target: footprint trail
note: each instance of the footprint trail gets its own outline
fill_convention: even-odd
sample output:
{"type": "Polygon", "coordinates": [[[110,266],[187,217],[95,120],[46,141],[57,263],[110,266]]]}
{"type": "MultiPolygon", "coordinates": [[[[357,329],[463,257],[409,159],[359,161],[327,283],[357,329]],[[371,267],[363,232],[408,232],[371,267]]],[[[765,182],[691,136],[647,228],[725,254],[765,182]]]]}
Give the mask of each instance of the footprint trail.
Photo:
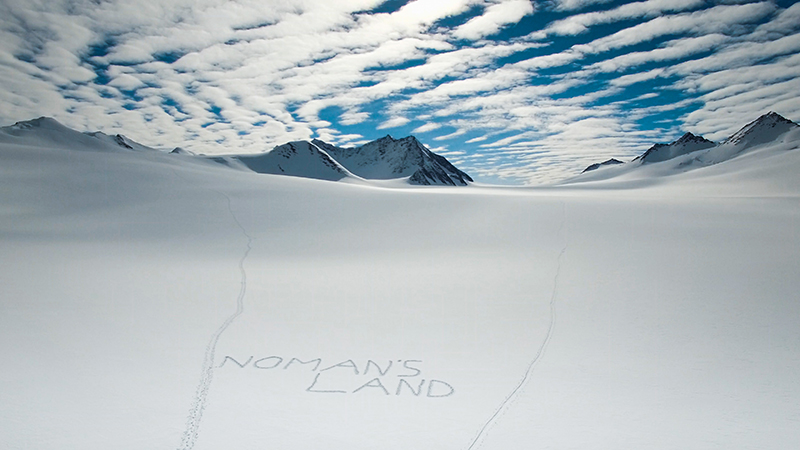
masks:
{"type": "Polygon", "coordinates": [[[510,404],[518,395],[530,378],[535,367],[544,354],[547,346],[553,334],[556,323],[556,312],[555,305],[557,297],[559,280],[563,257],[567,250],[568,245],[565,233],[566,211],[566,206],[562,201],[562,219],[557,234],[562,236],[564,244],[557,258],[556,269],[553,281],[553,287],[549,301],[550,319],[547,331],[545,338],[541,344],[527,368],[526,372],[519,382],[494,412],[480,429],[466,450],[474,450],[480,447],[481,442],[485,436],[488,430],[498,419],[501,414],[507,409],[510,404]]]}
{"type": "Polygon", "coordinates": [[[213,334],[205,350],[203,365],[200,379],[188,417],[185,430],[178,450],[191,450],[194,446],[199,434],[199,428],[205,407],[208,394],[213,377],[215,354],[217,343],[222,335],[236,318],[244,312],[244,299],[247,289],[247,275],[244,264],[252,248],[253,239],[247,232],[233,211],[230,197],[224,193],[214,190],[225,198],[230,215],[247,240],[246,248],[239,261],[239,268],[241,275],[240,290],[237,299],[235,312],[228,317],[213,334]]]}

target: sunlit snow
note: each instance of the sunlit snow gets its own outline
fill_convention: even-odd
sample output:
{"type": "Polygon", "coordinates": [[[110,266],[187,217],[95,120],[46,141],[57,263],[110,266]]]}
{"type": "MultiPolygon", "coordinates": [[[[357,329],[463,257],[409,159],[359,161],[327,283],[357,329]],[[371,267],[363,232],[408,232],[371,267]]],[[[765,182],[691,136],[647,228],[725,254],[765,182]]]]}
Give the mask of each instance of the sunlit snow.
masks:
{"type": "Polygon", "coordinates": [[[603,167],[564,185],[534,188],[427,187],[325,181],[237,170],[202,157],[121,146],[116,137],[79,134],[45,118],[0,131],[0,357],[0,439],[3,448],[68,449],[438,449],[789,449],[800,443],[800,135],[793,129],[741,148],[722,143],[715,165],[693,153],[660,163],[603,167]]]}

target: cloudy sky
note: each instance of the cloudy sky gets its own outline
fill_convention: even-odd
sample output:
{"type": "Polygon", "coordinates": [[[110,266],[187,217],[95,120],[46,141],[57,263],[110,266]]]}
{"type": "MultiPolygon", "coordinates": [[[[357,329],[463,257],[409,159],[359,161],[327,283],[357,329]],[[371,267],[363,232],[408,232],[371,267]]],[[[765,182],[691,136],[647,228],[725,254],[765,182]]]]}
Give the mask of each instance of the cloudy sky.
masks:
{"type": "Polygon", "coordinates": [[[232,1],[208,0],[0,0],[0,125],[45,115],[81,131],[120,132],[144,144],[165,147],[180,146],[206,154],[263,152],[287,141],[316,138],[340,145],[355,145],[390,134],[397,138],[412,134],[480,181],[525,184],[549,182],[575,173],[590,163],[611,157],[632,158],[654,143],[674,140],[687,130],[717,141],[771,109],[793,120],[800,120],[800,4],[790,1],[649,0],[634,2],[603,0],[248,0],[232,1]]]}

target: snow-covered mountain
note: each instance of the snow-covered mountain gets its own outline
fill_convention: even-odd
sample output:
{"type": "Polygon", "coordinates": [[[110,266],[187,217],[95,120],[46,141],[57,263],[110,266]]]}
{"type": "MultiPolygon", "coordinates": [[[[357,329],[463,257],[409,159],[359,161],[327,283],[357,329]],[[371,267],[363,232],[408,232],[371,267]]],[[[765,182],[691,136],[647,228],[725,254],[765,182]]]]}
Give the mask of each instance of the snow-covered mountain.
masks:
{"type": "Polygon", "coordinates": [[[454,166],[443,157],[432,152],[412,136],[397,140],[387,136],[356,148],[339,148],[319,140],[292,142],[277,146],[267,153],[247,155],[200,156],[180,147],[169,150],[152,148],[134,141],[121,134],[111,135],[98,131],[82,133],[67,127],[47,116],[35,119],[0,128],[0,143],[19,145],[92,151],[118,151],[161,152],[210,161],[234,168],[258,173],[284,175],[332,181],[349,180],[379,180],[402,179],[413,185],[437,185],[464,186],[473,181],[471,177],[454,166]]]}
{"type": "Polygon", "coordinates": [[[184,155],[190,155],[194,156],[195,154],[192,152],[181,147],[176,147],[168,153],[171,153],[169,154],[184,155]]]}
{"type": "Polygon", "coordinates": [[[335,146],[318,139],[311,141],[297,141],[278,146],[266,153],[255,155],[233,155],[210,158],[231,167],[245,168],[258,173],[285,175],[333,181],[338,181],[346,178],[354,180],[383,180],[404,179],[411,185],[422,185],[464,186],[473,181],[471,177],[454,166],[445,158],[432,152],[412,136],[397,140],[388,135],[358,147],[344,148],[335,146]]]}
{"type": "Polygon", "coordinates": [[[332,181],[338,181],[346,177],[356,178],[352,174],[323,150],[316,145],[306,141],[296,141],[278,146],[266,153],[254,155],[242,155],[211,158],[214,160],[234,167],[238,163],[250,170],[259,173],[294,176],[332,181]]]}
{"type": "Polygon", "coordinates": [[[776,113],[771,111],[748,124],[724,141],[723,144],[735,146],[754,146],[775,141],[780,136],[789,131],[798,127],[796,123],[783,117],[776,113]]]}
{"type": "Polygon", "coordinates": [[[97,132],[90,132],[85,134],[106,143],[120,147],[124,149],[136,151],[158,151],[155,149],[138,143],[121,134],[109,135],[99,131],[97,132]]]}
{"type": "Polygon", "coordinates": [[[447,159],[432,152],[414,137],[410,136],[397,140],[388,135],[359,147],[345,148],[337,147],[317,139],[311,142],[323,149],[344,167],[354,174],[363,178],[383,180],[401,178],[407,178],[410,184],[464,186],[473,181],[471,177],[451,164],[447,159]]]}
{"type": "Polygon", "coordinates": [[[335,146],[318,139],[311,141],[298,141],[278,146],[266,153],[257,155],[233,155],[210,158],[231,167],[244,168],[260,173],[275,174],[335,181],[344,179],[361,180],[383,180],[404,179],[411,185],[422,185],[464,186],[473,181],[471,177],[451,164],[447,159],[430,151],[413,136],[397,140],[388,135],[358,147],[344,148],[335,146]]]}
{"type": "Polygon", "coordinates": [[[682,155],[713,147],[717,144],[700,136],[688,132],[679,139],[669,144],[656,144],[641,155],[632,161],[639,161],[643,164],[665,161],[682,155]]]}
{"type": "Polygon", "coordinates": [[[53,148],[59,148],[94,151],[156,151],[156,150],[138,143],[120,134],[112,136],[101,132],[81,133],[63,125],[55,119],[47,117],[40,117],[32,120],[18,122],[13,125],[0,128],[0,143],[4,143],[27,146],[45,146],[53,148]]]}
{"type": "Polygon", "coordinates": [[[624,164],[624,162],[619,160],[615,158],[612,158],[600,163],[596,163],[592,164],[581,172],[584,173],[592,171],[605,166],[611,166],[615,165],[624,164]]]}
{"type": "Polygon", "coordinates": [[[397,140],[388,135],[358,147],[344,148],[335,146],[318,139],[311,141],[298,141],[278,146],[266,153],[255,155],[233,155],[210,158],[231,167],[243,168],[262,173],[294,176],[332,181],[338,181],[346,178],[353,180],[384,180],[405,179],[408,184],[417,185],[464,186],[473,181],[471,177],[451,164],[447,159],[430,151],[413,136],[397,140]]]}
{"type": "MultiPolygon", "coordinates": [[[[86,151],[124,151],[147,152],[168,152],[166,150],[150,147],[139,143],[121,134],[110,135],[99,131],[91,132],[78,132],[49,117],[40,117],[35,119],[18,122],[10,126],[0,127],[0,143],[5,143],[17,145],[55,148],[86,151]]],[[[175,154],[193,155],[192,153],[179,147],[169,152],[175,154]]]]}
{"type": "Polygon", "coordinates": [[[748,124],[731,136],[718,144],[695,135],[688,133],[676,141],[669,144],[656,144],[641,155],[628,163],[615,165],[611,167],[600,163],[592,165],[593,170],[585,170],[578,176],[568,180],[564,183],[608,180],[612,178],[627,179],[638,179],[672,175],[723,163],[751,153],[768,153],[800,148],[800,126],[774,112],[769,112],[748,124]]]}

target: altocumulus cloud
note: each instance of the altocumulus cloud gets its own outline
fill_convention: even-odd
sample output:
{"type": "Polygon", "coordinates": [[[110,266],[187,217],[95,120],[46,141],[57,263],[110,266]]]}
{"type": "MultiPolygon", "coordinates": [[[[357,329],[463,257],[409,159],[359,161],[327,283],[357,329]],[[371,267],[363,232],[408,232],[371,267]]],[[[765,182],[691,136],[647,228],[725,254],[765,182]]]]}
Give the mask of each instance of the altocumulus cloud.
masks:
{"type": "Polygon", "coordinates": [[[0,5],[0,114],[3,124],[48,114],[76,129],[123,133],[152,146],[181,146],[207,154],[262,152],[290,140],[319,138],[341,145],[354,145],[390,132],[397,137],[414,132],[483,182],[538,183],[561,179],[602,158],[630,158],[655,142],[671,141],[686,130],[718,140],[769,109],[800,120],[800,4],[790,1],[647,0],[632,2],[605,0],[422,0],[176,1],[4,0],[0,5]]]}

